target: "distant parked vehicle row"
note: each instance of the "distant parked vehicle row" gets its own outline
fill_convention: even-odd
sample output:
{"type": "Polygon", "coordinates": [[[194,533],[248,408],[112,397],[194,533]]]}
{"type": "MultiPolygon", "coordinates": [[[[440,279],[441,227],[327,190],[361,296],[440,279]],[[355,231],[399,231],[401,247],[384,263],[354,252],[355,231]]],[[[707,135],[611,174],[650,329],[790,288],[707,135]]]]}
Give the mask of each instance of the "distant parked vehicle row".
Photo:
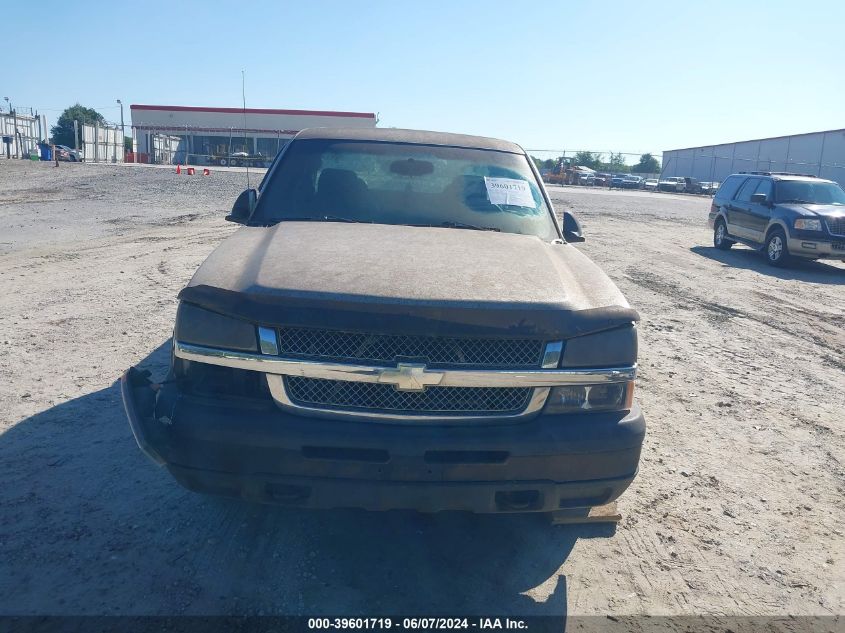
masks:
{"type": "Polygon", "coordinates": [[[686,186],[685,181],[683,177],[668,177],[663,179],[659,180],[658,187],[658,191],[671,192],[683,192],[686,186]]]}
{"type": "Polygon", "coordinates": [[[595,172],[582,170],[577,173],[576,184],[591,186],[595,185],[596,176],[595,172]]]}
{"type": "Polygon", "coordinates": [[[645,179],[639,176],[628,174],[618,174],[612,176],[609,184],[610,188],[640,189],[644,187],[645,179]]]}
{"type": "MultiPolygon", "coordinates": [[[[656,188],[660,191],[678,193],[698,194],[713,195],[719,188],[721,183],[717,181],[713,182],[703,182],[691,177],[677,177],[673,176],[664,178],[657,181],[656,188]]],[[[653,188],[653,185],[646,188],[653,188]]]]}
{"type": "Polygon", "coordinates": [[[552,169],[542,173],[543,181],[549,184],[560,185],[593,185],[596,183],[597,173],[591,168],[584,166],[575,164],[572,158],[560,158],[552,169]]]}
{"type": "Polygon", "coordinates": [[[560,184],[592,186],[626,189],[643,189],[647,188],[656,189],[658,180],[654,179],[647,180],[643,177],[631,174],[614,174],[602,172],[597,172],[588,167],[561,162],[554,168],[542,173],[543,180],[550,184],[560,184]]]}
{"type": "Polygon", "coordinates": [[[684,177],[684,187],[683,192],[693,194],[701,194],[701,183],[697,180],[693,178],[689,177],[684,177]]]}

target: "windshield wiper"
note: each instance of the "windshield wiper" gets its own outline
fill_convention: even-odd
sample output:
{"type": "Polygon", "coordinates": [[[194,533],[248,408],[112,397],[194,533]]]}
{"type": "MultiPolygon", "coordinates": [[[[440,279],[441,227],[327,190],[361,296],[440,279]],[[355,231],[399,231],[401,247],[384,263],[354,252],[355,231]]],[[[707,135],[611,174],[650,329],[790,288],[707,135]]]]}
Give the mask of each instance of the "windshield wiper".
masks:
{"type": "Polygon", "coordinates": [[[500,232],[501,229],[494,227],[480,226],[453,221],[445,221],[435,224],[417,224],[412,226],[442,227],[449,228],[468,229],[472,230],[489,231],[500,232]]]}
{"type": "Polygon", "coordinates": [[[789,203],[810,204],[818,204],[815,202],[806,200],[798,199],[787,199],[780,202],[785,203],[789,203]]]}

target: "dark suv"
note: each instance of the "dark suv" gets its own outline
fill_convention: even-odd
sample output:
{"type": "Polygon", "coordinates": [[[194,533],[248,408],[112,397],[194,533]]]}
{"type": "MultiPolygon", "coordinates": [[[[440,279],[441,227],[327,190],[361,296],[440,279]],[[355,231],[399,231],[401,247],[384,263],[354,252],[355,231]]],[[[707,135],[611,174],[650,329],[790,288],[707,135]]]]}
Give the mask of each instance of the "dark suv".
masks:
{"type": "Polygon", "coordinates": [[[708,220],[709,226],[714,229],[714,247],[723,250],[730,249],[734,243],[739,242],[765,252],[769,263],[776,266],[786,265],[792,257],[809,259],[832,258],[845,260],[845,191],[835,182],[812,176],[773,172],[742,172],[728,177],[714,196],[708,220]]]}
{"type": "Polygon", "coordinates": [[[684,180],[685,184],[684,191],[685,193],[698,194],[702,194],[702,186],[700,182],[694,178],[689,177],[685,177],[684,180]]]}

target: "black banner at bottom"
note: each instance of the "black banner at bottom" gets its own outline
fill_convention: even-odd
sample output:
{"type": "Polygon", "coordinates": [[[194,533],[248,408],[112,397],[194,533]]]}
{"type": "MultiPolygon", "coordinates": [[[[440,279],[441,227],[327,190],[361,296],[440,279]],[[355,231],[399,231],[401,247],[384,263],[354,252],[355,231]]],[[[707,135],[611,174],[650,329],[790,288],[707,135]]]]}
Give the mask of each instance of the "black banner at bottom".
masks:
{"type": "Polygon", "coordinates": [[[0,616],[0,633],[270,633],[336,631],[485,631],[597,633],[758,633],[845,633],[845,618],[838,616],[660,616],[461,616],[387,615],[383,616],[0,616]]]}

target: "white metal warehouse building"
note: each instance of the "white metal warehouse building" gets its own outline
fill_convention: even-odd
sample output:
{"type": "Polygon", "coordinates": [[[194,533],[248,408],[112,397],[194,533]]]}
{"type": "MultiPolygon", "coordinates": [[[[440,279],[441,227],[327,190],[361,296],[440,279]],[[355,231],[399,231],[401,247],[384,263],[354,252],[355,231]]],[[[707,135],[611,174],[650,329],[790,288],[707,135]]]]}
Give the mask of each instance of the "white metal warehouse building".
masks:
{"type": "Polygon", "coordinates": [[[258,109],[149,105],[130,105],[134,152],[141,157],[139,162],[174,163],[187,161],[194,164],[223,164],[236,154],[265,157],[270,161],[291,137],[303,129],[313,127],[375,127],[377,121],[375,113],[274,109],[258,109]]]}
{"type": "Polygon", "coordinates": [[[664,151],[662,177],[677,176],[692,177],[702,181],[724,181],[728,175],[741,171],[778,171],[814,175],[835,181],[845,188],[845,129],[835,130],[730,143],[664,151]]]}

